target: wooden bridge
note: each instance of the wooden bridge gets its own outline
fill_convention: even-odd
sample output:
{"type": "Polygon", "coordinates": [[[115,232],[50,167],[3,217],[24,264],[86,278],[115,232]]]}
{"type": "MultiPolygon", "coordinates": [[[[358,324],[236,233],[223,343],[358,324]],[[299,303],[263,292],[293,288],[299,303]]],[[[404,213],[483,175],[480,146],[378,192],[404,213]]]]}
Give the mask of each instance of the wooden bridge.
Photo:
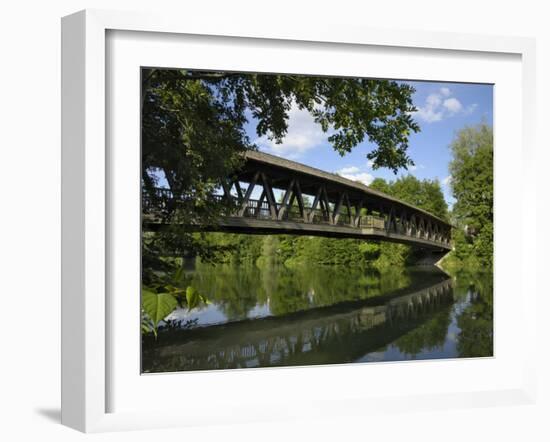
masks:
{"type": "MultiPolygon", "coordinates": [[[[231,211],[214,225],[202,227],[211,230],[255,234],[293,234],[332,237],[370,239],[410,244],[422,249],[444,253],[450,251],[451,224],[426,211],[352,180],[292,161],[257,151],[248,151],[245,155],[245,165],[223,185],[222,192],[214,198],[233,203],[231,211]],[[251,199],[255,188],[262,189],[259,198],[251,199]],[[277,203],[274,190],[282,190],[282,199],[277,203]]],[[[154,197],[144,194],[142,208],[145,228],[153,229],[167,220],[161,215],[166,208],[174,205],[179,198],[167,189],[159,189],[154,197]]]]}

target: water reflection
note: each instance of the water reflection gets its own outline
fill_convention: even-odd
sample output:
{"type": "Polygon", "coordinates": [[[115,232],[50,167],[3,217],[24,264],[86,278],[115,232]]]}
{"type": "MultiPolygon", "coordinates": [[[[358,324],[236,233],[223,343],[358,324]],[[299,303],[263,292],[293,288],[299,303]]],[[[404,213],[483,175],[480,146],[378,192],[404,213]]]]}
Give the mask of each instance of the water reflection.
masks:
{"type": "Polygon", "coordinates": [[[193,326],[202,326],[270,316],[278,316],[319,307],[328,306],[344,302],[358,301],[379,296],[390,295],[397,290],[404,288],[424,287],[447,279],[448,275],[437,269],[419,269],[407,270],[401,268],[380,273],[376,270],[333,266],[319,267],[300,266],[292,269],[279,265],[272,265],[261,267],[241,265],[237,266],[226,265],[216,266],[199,264],[189,271],[191,285],[212,302],[208,305],[194,310],[178,309],[168,318],[173,321],[193,321],[193,326]]]}
{"type": "Polygon", "coordinates": [[[302,268],[292,270],[271,266],[262,270],[255,267],[219,267],[199,266],[191,273],[193,286],[212,299],[211,305],[190,311],[180,310],[173,313],[171,323],[160,330],[158,342],[146,337],[143,343],[142,363],[144,372],[154,372],[341,363],[492,355],[492,284],[487,276],[459,276],[452,278],[440,271],[423,269],[392,271],[381,273],[357,269],[321,268],[302,268]]]}

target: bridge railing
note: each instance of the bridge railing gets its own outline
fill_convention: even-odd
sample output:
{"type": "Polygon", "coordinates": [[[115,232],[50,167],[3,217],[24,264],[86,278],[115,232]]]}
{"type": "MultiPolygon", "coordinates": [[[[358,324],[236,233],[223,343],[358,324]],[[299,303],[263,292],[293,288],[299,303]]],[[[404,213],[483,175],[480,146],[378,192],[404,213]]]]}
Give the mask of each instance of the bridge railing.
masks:
{"type": "MultiPolygon", "coordinates": [[[[371,228],[383,230],[386,228],[385,219],[382,217],[371,215],[366,215],[360,216],[356,223],[355,217],[348,214],[339,214],[334,224],[342,226],[349,226],[359,228],[371,228]]],[[[272,216],[270,210],[269,203],[265,200],[261,202],[259,200],[249,199],[242,216],[246,217],[262,219],[271,219],[272,216]]],[[[324,211],[319,209],[311,210],[311,208],[306,206],[305,211],[308,223],[319,224],[332,224],[329,215],[324,211]]],[[[297,205],[290,206],[286,205],[285,210],[280,219],[286,221],[305,222],[303,213],[297,205]]],[[[276,203],[278,214],[283,205],[280,203],[276,203]]],[[[216,195],[216,198],[221,200],[224,196],[216,195]]]]}

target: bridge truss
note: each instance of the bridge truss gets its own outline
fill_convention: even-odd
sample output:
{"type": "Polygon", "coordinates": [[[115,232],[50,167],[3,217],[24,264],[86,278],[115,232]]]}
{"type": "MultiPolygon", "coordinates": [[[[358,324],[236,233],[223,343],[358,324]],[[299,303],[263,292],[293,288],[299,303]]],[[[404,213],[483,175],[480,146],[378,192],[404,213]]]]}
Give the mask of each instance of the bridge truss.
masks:
{"type": "MultiPolygon", "coordinates": [[[[233,210],[225,216],[214,226],[204,226],[210,230],[218,230],[245,233],[285,233],[331,237],[366,238],[409,244],[428,249],[444,251],[450,251],[451,225],[430,213],[357,182],[295,162],[260,152],[248,151],[243,169],[223,183],[221,195],[216,195],[217,200],[225,200],[233,210]],[[282,190],[282,197],[278,203],[276,199],[274,189],[282,190]],[[252,199],[255,189],[262,189],[259,198],[252,199]]],[[[155,223],[154,214],[159,207],[177,199],[169,190],[159,189],[155,204],[146,197],[142,203],[147,226],[155,223]]]]}

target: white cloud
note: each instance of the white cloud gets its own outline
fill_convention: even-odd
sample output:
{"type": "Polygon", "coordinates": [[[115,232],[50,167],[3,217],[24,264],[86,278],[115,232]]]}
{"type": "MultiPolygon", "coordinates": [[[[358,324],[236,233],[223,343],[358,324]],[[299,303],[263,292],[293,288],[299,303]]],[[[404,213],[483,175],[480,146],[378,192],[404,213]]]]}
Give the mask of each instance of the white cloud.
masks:
{"type": "Polygon", "coordinates": [[[354,174],[360,172],[360,170],[358,167],[354,166],[349,166],[351,167],[345,167],[339,170],[338,173],[347,174],[354,174]]]}
{"type": "Polygon", "coordinates": [[[430,107],[434,108],[439,106],[441,104],[442,100],[441,96],[439,94],[435,93],[428,95],[428,97],[426,99],[426,104],[430,107]]]}
{"type": "Polygon", "coordinates": [[[443,87],[436,92],[429,94],[426,98],[423,106],[417,106],[417,111],[412,114],[416,118],[425,122],[431,123],[440,121],[458,114],[468,115],[474,112],[477,107],[477,104],[471,104],[465,107],[459,99],[452,96],[451,88],[443,87]]]}
{"type": "Polygon", "coordinates": [[[452,98],[448,98],[444,100],[443,105],[451,114],[454,114],[462,110],[463,107],[461,102],[457,99],[453,97],[452,98]]]}
{"type": "Polygon", "coordinates": [[[417,108],[419,109],[413,114],[417,116],[421,119],[429,123],[440,121],[443,117],[444,109],[441,108],[442,99],[440,95],[436,93],[428,95],[425,101],[425,105],[417,108]]]}
{"type": "Polygon", "coordinates": [[[361,171],[358,167],[351,166],[349,167],[345,167],[335,172],[337,174],[347,179],[360,182],[366,185],[370,185],[374,179],[374,176],[365,171],[361,171]]]}
{"type": "Polygon", "coordinates": [[[281,144],[277,144],[274,140],[269,140],[267,136],[262,136],[254,141],[260,148],[276,155],[291,159],[296,159],[302,156],[306,152],[320,145],[325,142],[330,133],[324,133],[319,124],[316,123],[310,113],[306,110],[300,110],[294,102],[288,113],[288,131],[281,144]]]}
{"type": "Polygon", "coordinates": [[[467,107],[464,111],[465,114],[467,115],[471,114],[477,109],[478,105],[477,103],[473,103],[468,106],[467,107]]]}
{"type": "Polygon", "coordinates": [[[452,179],[451,175],[449,175],[443,179],[442,182],[443,185],[446,186],[450,185],[452,179]]]}

